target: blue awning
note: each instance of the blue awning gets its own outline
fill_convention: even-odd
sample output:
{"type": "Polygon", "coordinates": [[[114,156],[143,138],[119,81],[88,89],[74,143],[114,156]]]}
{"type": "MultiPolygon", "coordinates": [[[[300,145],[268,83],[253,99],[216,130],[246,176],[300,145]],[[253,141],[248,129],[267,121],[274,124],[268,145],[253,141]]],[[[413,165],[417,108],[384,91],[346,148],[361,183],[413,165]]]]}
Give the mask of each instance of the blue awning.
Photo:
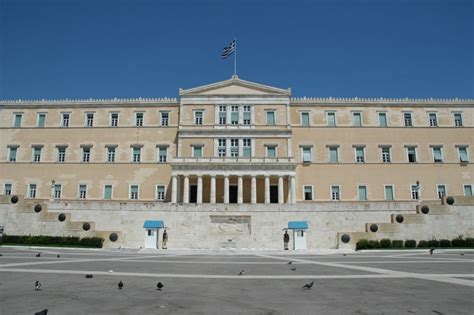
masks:
{"type": "Polygon", "coordinates": [[[157,229],[164,228],[164,222],[160,220],[146,220],[143,227],[148,229],[155,228],[159,228],[157,229]]]}
{"type": "Polygon", "coordinates": [[[288,229],[297,229],[299,230],[308,229],[308,225],[307,221],[289,221],[288,224],[288,229]]]}

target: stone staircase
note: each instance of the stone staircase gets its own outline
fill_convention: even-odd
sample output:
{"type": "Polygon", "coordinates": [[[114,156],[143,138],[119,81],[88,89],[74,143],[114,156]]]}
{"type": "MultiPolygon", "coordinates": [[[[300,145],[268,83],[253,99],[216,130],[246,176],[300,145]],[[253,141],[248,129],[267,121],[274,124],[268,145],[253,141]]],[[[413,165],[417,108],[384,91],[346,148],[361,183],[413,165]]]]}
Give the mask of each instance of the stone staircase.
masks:
{"type": "Polygon", "coordinates": [[[434,201],[421,202],[412,213],[399,213],[390,215],[390,222],[377,222],[365,224],[365,231],[337,232],[337,238],[338,242],[337,247],[341,249],[355,249],[356,244],[360,239],[375,240],[380,240],[386,238],[393,240],[403,240],[412,239],[416,240],[447,239],[453,239],[461,235],[465,237],[473,237],[474,197],[469,197],[453,196],[434,201]],[[467,229],[460,230],[468,233],[460,233],[456,226],[459,221],[464,221],[467,225],[467,229]]]}
{"type": "Polygon", "coordinates": [[[22,196],[18,195],[10,196],[4,195],[0,195],[0,225],[4,225],[4,233],[12,235],[38,235],[61,236],[92,237],[100,237],[104,239],[103,247],[113,247],[115,243],[123,237],[121,231],[105,231],[97,230],[95,222],[75,221],[70,213],[64,211],[60,212],[56,212],[48,211],[49,200],[37,199],[26,199],[22,196]],[[17,231],[25,231],[25,228],[16,228],[21,225],[28,225],[30,234],[20,233],[17,231]],[[8,211],[15,211],[16,215],[8,215],[8,211]]]}

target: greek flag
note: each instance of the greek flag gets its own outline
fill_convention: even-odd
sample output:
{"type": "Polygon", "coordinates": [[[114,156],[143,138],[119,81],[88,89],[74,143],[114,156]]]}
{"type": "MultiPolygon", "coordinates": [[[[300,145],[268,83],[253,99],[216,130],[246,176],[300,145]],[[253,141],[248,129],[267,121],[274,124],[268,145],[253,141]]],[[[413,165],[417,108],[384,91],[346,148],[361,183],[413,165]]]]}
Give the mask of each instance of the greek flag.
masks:
{"type": "Polygon", "coordinates": [[[222,59],[225,59],[233,53],[235,52],[236,46],[236,42],[234,39],[229,45],[223,48],[222,57],[222,59]]]}

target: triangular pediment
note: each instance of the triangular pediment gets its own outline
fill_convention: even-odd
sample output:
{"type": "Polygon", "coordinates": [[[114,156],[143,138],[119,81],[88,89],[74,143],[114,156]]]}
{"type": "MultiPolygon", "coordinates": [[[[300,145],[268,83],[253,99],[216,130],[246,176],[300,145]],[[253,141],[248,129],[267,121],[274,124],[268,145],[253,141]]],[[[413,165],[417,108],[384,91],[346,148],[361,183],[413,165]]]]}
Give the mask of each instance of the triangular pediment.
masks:
{"type": "Polygon", "coordinates": [[[188,89],[180,89],[180,96],[195,96],[200,95],[204,96],[219,95],[246,95],[259,96],[272,95],[289,96],[291,93],[291,89],[282,89],[248,81],[240,79],[236,76],[232,76],[232,78],[228,80],[188,89]]]}

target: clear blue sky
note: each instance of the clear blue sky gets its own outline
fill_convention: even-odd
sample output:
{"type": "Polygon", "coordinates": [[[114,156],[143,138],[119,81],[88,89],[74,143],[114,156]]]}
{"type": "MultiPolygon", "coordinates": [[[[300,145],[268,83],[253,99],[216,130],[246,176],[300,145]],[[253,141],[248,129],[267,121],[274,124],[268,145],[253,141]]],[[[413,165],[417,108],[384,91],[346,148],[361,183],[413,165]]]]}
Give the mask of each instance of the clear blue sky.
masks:
{"type": "Polygon", "coordinates": [[[294,96],[375,97],[474,97],[474,0],[412,0],[282,1],[244,0],[215,1],[74,0],[0,0],[0,99],[144,97],[177,97],[179,87],[188,88],[230,78],[233,71],[233,58],[220,60],[221,49],[236,36],[238,40],[238,74],[240,78],[284,88],[291,87],[294,96]]]}

